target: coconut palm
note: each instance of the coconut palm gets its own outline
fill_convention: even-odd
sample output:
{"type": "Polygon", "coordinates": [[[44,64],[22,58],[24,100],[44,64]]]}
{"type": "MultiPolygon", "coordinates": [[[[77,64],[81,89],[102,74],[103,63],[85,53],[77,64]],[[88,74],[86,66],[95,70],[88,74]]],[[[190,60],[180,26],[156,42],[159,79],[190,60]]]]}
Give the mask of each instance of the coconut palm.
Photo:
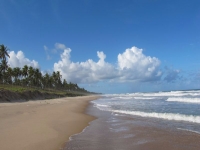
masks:
{"type": "Polygon", "coordinates": [[[61,80],[62,76],[58,70],[56,73],[56,84],[57,88],[60,88],[62,85],[62,81],[61,80]]]}
{"type": "Polygon", "coordinates": [[[43,84],[44,88],[50,88],[51,86],[51,82],[50,75],[48,73],[44,73],[46,74],[43,76],[43,84]]]}
{"type": "Polygon", "coordinates": [[[66,80],[67,79],[64,79],[62,84],[64,89],[67,90],[68,90],[68,84],[66,80]]]}
{"type": "Polygon", "coordinates": [[[28,66],[26,64],[22,69],[22,74],[24,77],[25,79],[28,75],[28,66]]]}
{"type": "Polygon", "coordinates": [[[1,80],[0,81],[4,83],[3,81],[4,79],[6,69],[7,71],[8,65],[6,59],[6,57],[10,57],[8,53],[8,51],[9,49],[5,46],[3,44],[1,45],[0,46],[0,59],[2,59],[0,65],[0,78],[1,80]]]}
{"type": "Polygon", "coordinates": [[[8,67],[6,74],[6,81],[8,84],[12,84],[12,81],[13,71],[11,67],[8,67]]]}
{"type": "Polygon", "coordinates": [[[4,72],[8,69],[8,65],[6,60],[4,58],[0,63],[0,72],[4,72]]]}
{"type": "Polygon", "coordinates": [[[3,82],[4,84],[5,74],[5,73],[8,68],[8,67],[6,59],[2,59],[1,63],[0,64],[0,70],[1,78],[1,82],[3,82]]]}
{"type": "Polygon", "coordinates": [[[56,88],[57,78],[56,72],[54,70],[51,77],[53,82],[53,87],[56,88]]]}
{"type": "Polygon", "coordinates": [[[20,78],[22,73],[21,72],[21,68],[17,67],[13,68],[13,70],[14,82],[16,85],[20,85],[20,78]]]}
{"type": "Polygon", "coordinates": [[[34,69],[31,65],[28,69],[28,76],[29,82],[29,86],[33,86],[33,81],[34,83],[33,79],[34,81],[34,69]]]}
{"type": "Polygon", "coordinates": [[[34,70],[34,86],[41,87],[41,81],[42,75],[39,69],[37,68],[35,69],[34,70]]]}
{"type": "Polygon", "coordinates": [[[0,46],[0,59],[6,60],[6,57],[10,57],[8,53],[9,49],[5,46],[3,44],[1,45],[0,46]]]}

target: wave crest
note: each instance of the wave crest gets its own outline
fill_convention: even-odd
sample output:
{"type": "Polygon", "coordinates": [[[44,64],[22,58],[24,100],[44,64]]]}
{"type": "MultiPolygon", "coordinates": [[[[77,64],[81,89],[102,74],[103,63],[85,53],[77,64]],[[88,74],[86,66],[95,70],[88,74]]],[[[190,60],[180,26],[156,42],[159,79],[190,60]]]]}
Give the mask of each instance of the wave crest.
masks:
{"type": "Polygon", "coordinates": [[[147,117],[156,118],[168,120],[183,121],[185,121],[195,123],[200,123],[200,116],[186,115],[181,114],[165,113],[158,113],[154,112],[150,113],[137,111],[128,111],[116,110],[112,110],[112,112],[126,114],[130,115],[134,115],[143,117],[147,117]]]}
{"type": "Polygon", "coordinates": [[[199,103],[200,105],[200,98],[184,98],[178,97],[180,98],[174,97],[170,97],[172,98],[169,98],[165,101],[172,102],[178,102],[191,103],[199,103]]]}

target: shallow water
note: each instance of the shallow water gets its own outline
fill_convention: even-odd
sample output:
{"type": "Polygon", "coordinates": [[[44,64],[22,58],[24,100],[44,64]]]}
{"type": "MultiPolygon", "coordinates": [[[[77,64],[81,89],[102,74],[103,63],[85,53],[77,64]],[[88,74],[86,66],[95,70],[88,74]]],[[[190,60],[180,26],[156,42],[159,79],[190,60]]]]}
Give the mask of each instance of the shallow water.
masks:
{"type": "Polygon", "coordinates": [[[66,145],[65,150],[134,150],[132,149],[141,150],[157,149],[168,150],[189,150],[200,150],[200,130],[198,121],[199,113],[199,106],[198,104],[173,101],[166,101],[170,98],[175,95],[181,97],[190,97],[195,95],[195,101],[199,97],[198,92],[174,92],[174,95],[170,93],[144,93],[124,95],[107,95],[103,98],[95,101],[88,107],[88,114],[98,117],[98,118],[90,123],[90,126],[85,129],[82,133],[72,136],[70,141],[66,145]],[[196,122],[192,121],[196,118],[196,122]],[[163,116],[159,114],[165,114],[163,116]],[[140,115],[143,113],[144,116],[140,115]],[[187,108],[187,110],[182,110],[187,108]]]}
{"type": "Polygon", "coordinates": [[[173,128],[171,128],[171,125],[164,121],[158,124],[157,121],[143,118],[140,117],[130,118],[126,116],[117,115],[113,115],[112,113],[99,110],[91,106],[90,107],[88,113],[93,115],[99,118],[91,122],[90,124],[82,133],[72,136],[70,141],[66,145],[65,150],[131,150],[135,149],[140,150],[158,149],[167,150],[189,150],[187,149],[194,150],[200,150],[199,140],[200,142],[200,135],[195,133],[190,132],[173,128]]]}
{"type": "Polygon", "coordinates": [[[168,92],[146,93],[140,93],[124,94],[106,95],[103,98],[93,102],[96,107],[101,110],[105,111],[109,111],[115,114],[121,114],[128,115],[131,117],[138,116],[148,118],[156,119],[160,119],[159,121],[165,120],[169,120],[170,124],[174,124],[179,128],[183,128],[186,130],[191,130],[195,132],[200,132],[200,127],[199,129],[200,121],[200,91],[173,91],[172,92],[168,92]],[[180,126],[177,126],[179,122],[180,126]]]}

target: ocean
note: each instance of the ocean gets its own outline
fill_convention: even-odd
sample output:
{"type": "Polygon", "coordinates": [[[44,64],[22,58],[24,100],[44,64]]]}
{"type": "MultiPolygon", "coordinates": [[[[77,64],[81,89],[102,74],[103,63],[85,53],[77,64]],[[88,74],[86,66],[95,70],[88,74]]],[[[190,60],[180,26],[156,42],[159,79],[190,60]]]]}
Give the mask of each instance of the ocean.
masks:
{"type": "Polygon", "coordinates": [[[91,102],[91,104],[87,111],[87,113],[98,118],[90,123],[90,124],[82,133],[72,136],[67,144],[65,149],[69,150],[73,149],[88,150],[124,150],[130,150],[134,149],[138,150],[159,149],[181,150],[183,149],[187,150],[189,149],[200,150],[200,143],[200,90],[191,90],[189,91],[177,91],[163,92],[141,93],[111,94],[104,95],[99,99],[91,102]]]}

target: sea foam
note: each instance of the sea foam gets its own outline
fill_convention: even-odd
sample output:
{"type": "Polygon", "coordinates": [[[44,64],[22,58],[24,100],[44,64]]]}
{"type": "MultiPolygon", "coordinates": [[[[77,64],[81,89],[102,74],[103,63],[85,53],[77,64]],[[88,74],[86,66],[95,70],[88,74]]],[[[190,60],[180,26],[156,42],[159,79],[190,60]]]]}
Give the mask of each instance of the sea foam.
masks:
{"type": "Polygon", "coordinates": [[[200,98],[190,98],[176,97],[171,97],[169,98],[165,101],[174,102],[178,102],[191,103],[199,103],[200,105],[200,98]]]}
{"type": "Polygon", "coordinates": [[[183,121],[184,121],[195,123],[200,123],[200,116],[186,115],[181,114],[167,113],[159,113],[151,112],[151,113],[136,111],[130,111],[116,110],[112,110],[112,112],[126,114],[130,115],[134,115],[143,117],[147,117],[156,118],[168,120],[183,121]]]}
{"type": "Polygon", "coordinates": [[[179,130],[181,130],[191,132],[198,134],[200,134],[200,132],[193,130],[180,128],[176,128],[179,130]]]}

